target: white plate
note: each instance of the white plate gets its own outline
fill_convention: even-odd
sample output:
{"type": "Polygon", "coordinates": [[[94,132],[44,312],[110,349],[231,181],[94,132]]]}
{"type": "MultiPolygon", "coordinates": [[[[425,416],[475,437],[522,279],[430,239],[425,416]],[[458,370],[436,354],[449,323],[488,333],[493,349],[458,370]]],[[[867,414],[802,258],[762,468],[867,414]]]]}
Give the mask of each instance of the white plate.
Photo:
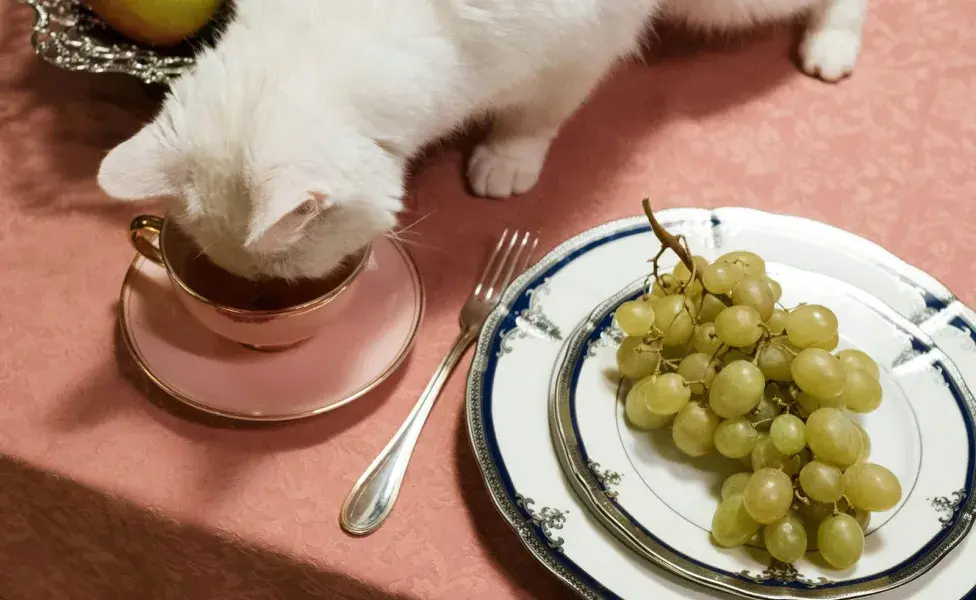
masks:
{"type": "MultiPolygon", "coordinates": [[[[657,246],[643,218],[635,217],[597,227],[563,243],[512,284],[485,326],[469,376],[467,390],[467,420],[471,442],[494,502],[532,554],[556,575],[584,597],[669,600],[683,598],[726,598],[727,594],[692,585],[637,555],[610,533],[584,505],[563,475],[549,435],[547,401],[550,380],[565,332],[571,332],[601,302],[648,271],[647,261],[657,246]]],[[[828,226],[805,220],[744,209],[700,210],[663,210],[658,216],[668,229],[686,234],[696,248],[713,254],[731,248],[750,248],[773,262],[819,272],[867,290],[901,315],[920,326],[959,368],[968,387],[976,385],[976,314],[958,302],[944,286],[868,241],[828,226]]],[[[964,598],[976,582],[972,566],[976,560],[976,546],[971,535],[933,569],[910,583],[874,597],[883,600],[921,599],[952,600],[964,598]]],[[[972,518],[973,498],[945,497],[930,499],[932,509],[947,518],[972,518]]]]}
{"type": "Polygon", "coordinates": [[[550,399],[550,426],[563,467],[586,504],[608,528],[641,554],[675,572],[703,584],[757,598],[855,598],[899,586],[929,570],[959,542],[972,524],[957,513],[949,521],[931,507],[930,498],[972,493],[976,443],[971,436],[974,428],[973,399],[953,364],[919,328],[865,292],[829,277],[769,262],[766,269],[784,286],[783,305],[792,306],[802,301],[828,305],[838,314],[843,334],[840,346],[864,349],[880,363],[885,400],[879,410],[858,419],[872,436],[872,462],[882,463],[896,473],[904,488],[903,500],[892,510],[872,515],[864,556],[852,569],[830,570],[814,551],[791,567],[775,562],[761,549],[722,549],[713,544],[708,533],[722,483],[727,476],[743,470],[741,463],[714,455],[690,460],[674,447],[667,428],[648,434],[629,427],[623,412],[623,387],[616,371],[614,309],[644,292],[644,277],[600,305],[572,334],[563,348],[550,399]],[[946,456],[959,456],[959,461],[945,461],[946,456]]]}

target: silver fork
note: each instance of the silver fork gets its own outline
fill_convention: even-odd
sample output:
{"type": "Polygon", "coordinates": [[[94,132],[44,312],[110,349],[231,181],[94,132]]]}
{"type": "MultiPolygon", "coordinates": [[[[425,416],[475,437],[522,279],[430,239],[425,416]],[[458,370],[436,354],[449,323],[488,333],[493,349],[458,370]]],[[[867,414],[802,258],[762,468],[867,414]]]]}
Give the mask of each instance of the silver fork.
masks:
{"type": "Polygon", "coordinates": [[[454,344],[439,366],[401,427],[357,482],[344,501],[340,514],[340,526],[353,535],[367,535],[379,528],[391,512],[403,481],[410,458],[425,422],[444,384],[466,350],[477,338],[489,314],[498,303],[502,293],[514,276],[525,269],[538,244],[538,238],[526,232],[510,232],[506,229],[497,243],[476,287],[460,311],[460,332],[454,344]]]}

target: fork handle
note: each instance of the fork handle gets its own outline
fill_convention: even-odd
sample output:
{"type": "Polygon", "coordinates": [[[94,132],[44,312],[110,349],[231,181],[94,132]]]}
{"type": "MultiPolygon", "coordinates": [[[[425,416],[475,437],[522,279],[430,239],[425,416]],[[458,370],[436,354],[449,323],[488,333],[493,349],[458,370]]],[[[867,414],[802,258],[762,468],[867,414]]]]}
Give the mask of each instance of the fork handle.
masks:
{"type": "Polygon", "coordinates": [[[449,376],[465,352],[478,336],[478,328],[464,328],[432,377],[405,421],[393,437],[357,482],[344,501],[340,514],[340,525],[346,531],[355,535],[367,535],[379,528],[391,512],[401,487],[411,455],[432,407],[449,376]]]}

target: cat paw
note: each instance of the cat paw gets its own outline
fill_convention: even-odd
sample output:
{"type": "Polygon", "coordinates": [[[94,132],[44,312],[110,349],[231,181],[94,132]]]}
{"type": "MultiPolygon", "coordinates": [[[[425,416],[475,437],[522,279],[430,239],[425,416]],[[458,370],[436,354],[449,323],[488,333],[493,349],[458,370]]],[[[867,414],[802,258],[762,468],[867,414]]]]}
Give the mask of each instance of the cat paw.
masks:
{"type": "Polygon", "coordinates": [[[522,138],[490,141],[478,146],[470,157],[467,168],[467,177],[473,192],[478,196],[496,198],[504,198],[523,193],[532,188],[538,180],[545,160],[550,143],[550,139],[522,138]]]}
{"type": "Polygon", "coordinates": [[[828,29],[809,32],[801,44],[799,51],[802,69],[806,73],[811,76],[816,77],[828,82],[836,82],[852,73],[858,58],[860,47],[860,34],[841,29],[828,29]]]}

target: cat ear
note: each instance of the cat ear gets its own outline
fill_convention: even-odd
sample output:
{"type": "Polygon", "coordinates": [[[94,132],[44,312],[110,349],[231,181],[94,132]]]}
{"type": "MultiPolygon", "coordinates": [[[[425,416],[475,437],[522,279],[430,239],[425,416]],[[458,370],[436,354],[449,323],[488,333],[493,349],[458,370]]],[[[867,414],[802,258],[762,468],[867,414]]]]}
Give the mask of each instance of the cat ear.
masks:
{"type": "Polygon", "coordinates": [[[97,178],[98,185],[111,197],[122,200],[137,200],[162,196],[176,195],[178,191],[169,181],[166,175],[165,148],[161,143],[156,126],[150,123],[132,137],[111,150],[101,163],[97,178]]]}
{"type": "Polygon", "coordinates": [[[252,215],[245,246],[251,246],[261,239],[273,236],[276,240],[286,243],[294,241],[297,234],[314,218],[335,204],[324,185],[313,183],[302,187],[284,186],[273,189],[252,215]]]}

